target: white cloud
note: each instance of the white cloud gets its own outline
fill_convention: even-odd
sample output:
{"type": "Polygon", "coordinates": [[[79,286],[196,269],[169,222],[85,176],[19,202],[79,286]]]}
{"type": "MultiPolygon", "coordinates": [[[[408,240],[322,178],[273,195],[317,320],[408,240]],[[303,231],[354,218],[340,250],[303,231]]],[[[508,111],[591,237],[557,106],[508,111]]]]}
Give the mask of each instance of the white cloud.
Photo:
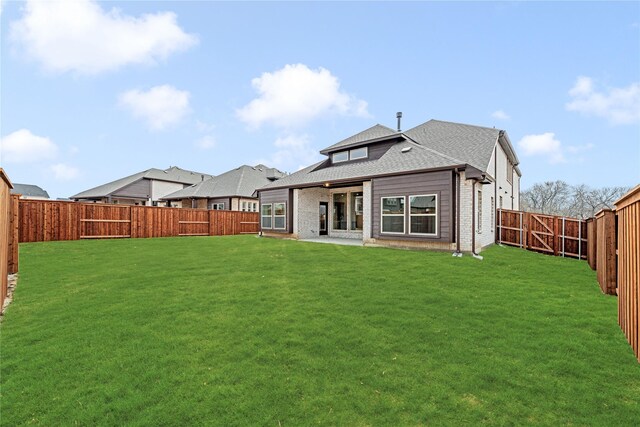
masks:
{"type": "Polygon", "coordinates": [[[38,61],[49,71],[61,72],[74,71],[84,74],[94,74],[117,69],[128,64],[153,64],[160,60],[164,60],[175,52],[186,50],[197,43],[197,36],[185,33],[176,22],[176,15],[171,12],[162,12],[134,17],[126,15],[116,8],[105,11],[95,1],[87,0],[61,1],[39,1],[29,0],[24,8],[24,14],[21,19],[11,24],[11,37],[25,54],[38,61]]]}
{"type": "Polygon", "coordinates": [[[566,162],[565,161],[562,150],[561,142],[555,138],[555,134],[551,132],[547,132],[547,133],[535,135],[526,135],[517,143],[525,156],[534,156],[539,155],[548,157],[549,162],[553,164],[566,162]]]}
{"type": "Polygon", "coordinates": [[[68,181],[73,179],[79,176],[79,170],[76,168],[63,163],[59,163],[52,165],[49,169],[54,175],[55,179],[59,181],[68,181]]]}
{"type": "Polygon", "coordinates": [[[259,96],[242,108],[236,111],[238,118],[252,127],[258,127],[264,123],[270,123],[283,128],[292,128],[302,126],[314,118],[328,114],[351,115],[355,116],[368,117],[367,103],[341,91],[339,80],[326,69],[322,68],[314,70],[303,64],[293,64],[271,73],[265,72],[260,77],[252,79],[252,85],[257,92],[259,96]]]}
{"type": "Polygon", "coordinates": [[[196,127],[198,131],[203,132],[210,132],[214,130],[216,126],[200,120],[196,120],[196,127]]]}
{"type": "Polygon", "coordinates": [[[52,158],[56,155],[58,148],[49,138],[35,135],[26,129],[21,129],[10,134],[4,137],[0,140],[0,145],[1,157],[3,161],[17,163],[31,163],[52,158]]]}
{"type": "Polygon", "coordinates": [[[269,159],[263,159],[256,162],[265,164],[271,167],[275,167],[281,170],[298,170],[317,162],[320,158],[318,151],[311,146],[311,140],[307,134],[300,135],[290,134],[277,138],[274,144],[277,150],[273,153],[269,159]]]}
{"type": "Polygon", "coordinates": [[[492,117],[497,119],[500,120],[508,120],[511,118],[507,113],[502,110],[497,110],[491,114],[492,117]]]}
{"type": "Polygon", "coordinates": [[[590,116],[603,117],[613,124],[631,124],[640,122],[640,82],[633,83],[626,87],[620,88],[613,87],[598,91],[595,86],[593,79],[581,75],[568,93],[574,99],[565,105],[567,111],[575,111],[590,116]]]}
{"type": "Polygon", "coordinates": [[[151,130],[162,130],[178,123],[190,112],[189,102],[190,94],[188,91],[181,91],[169,85],[155,86],[148,91],[130,90],[119,95],[119,104],[130,111],[134,117],[145,120],[151,130]]]}
{"type": "Polygon", "coordinates": [[[205,150],[211,149],[215,147],[217,143],[214,137],[209,135],[208,135],[198,139],[195,143],[196,147],[200,149],[205,150]]]}

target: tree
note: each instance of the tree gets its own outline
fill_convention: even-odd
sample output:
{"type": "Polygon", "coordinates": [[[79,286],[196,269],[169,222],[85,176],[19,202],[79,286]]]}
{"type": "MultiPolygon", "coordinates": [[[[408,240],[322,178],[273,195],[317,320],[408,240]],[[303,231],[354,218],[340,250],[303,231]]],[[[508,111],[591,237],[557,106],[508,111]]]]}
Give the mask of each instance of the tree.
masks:
{"type": "Polygon", "coordinates": [[[549,181],[542,183],[534,184],[531,188],[522,192],[521,197],[522,209],[529,212],[534,212],[552,215],[569,216],[584,219],[594,216],[596,212],[604,208],[614,208],[613,203],[628,191],[628,187],[606,187],[594,189],[584,185],[571,186],[563,181],[549,181]]]}

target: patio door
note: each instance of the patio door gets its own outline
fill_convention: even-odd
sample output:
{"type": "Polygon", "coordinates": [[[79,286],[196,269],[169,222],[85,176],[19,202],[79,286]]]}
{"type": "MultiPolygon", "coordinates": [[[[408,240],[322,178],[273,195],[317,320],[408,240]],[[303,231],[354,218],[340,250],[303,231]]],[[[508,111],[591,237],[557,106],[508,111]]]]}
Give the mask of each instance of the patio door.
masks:
{"type": "Polygon", "coordinates": [[[328,202],[319,202],[319,235],[328,235],[328,216],[327,218],[328,210],[328,202]]]}

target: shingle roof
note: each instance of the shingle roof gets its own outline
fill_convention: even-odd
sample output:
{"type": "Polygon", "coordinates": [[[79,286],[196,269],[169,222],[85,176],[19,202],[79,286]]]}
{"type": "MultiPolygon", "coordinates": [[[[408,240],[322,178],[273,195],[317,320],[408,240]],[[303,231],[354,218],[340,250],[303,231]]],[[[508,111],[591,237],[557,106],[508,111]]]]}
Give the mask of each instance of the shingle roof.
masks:
{"type": "Polygon", "coordinates": [[[359,133],[345,139],[322,150],[320,152],[324,154],[335,150],[344,147],[352,146],[362,142],[365,142],[395,135],[400,135],[396,131],[380,124],[377,124],[359,133]]]}
{"type": "Polygon", "coordinates": [[[376,160],[339,164],[323,168],[319,168],[323,161],[292,174],[278,181],[264,186],[261,190],[274,188],[310,185],[319,185],[328,182],[362,179],[372,176],[469,165],[486,173],[495,146],[502,131],[498,129],[434,120],[425,123],[399,134],[386,127],[377,125],[327,148],[323,152],[331,151],[338,148],[391,136],[397,135],[400,141],[392,146],[383,156],[376,160]],[[403,150],[411,146],[411,150],[403,150]]]}
{"type": "Polygon", "coordinates": [[[287,176],[260,189],[265,190],[272,188],[300,186],[310,184],[322,184],[326,182],[343,181],[354,179],[362,179],[370,176],[399,173],[416,170],[423,170],[443,168],[458,165],[463,166],[463,162],[458,163],[453,159],[410,141],[406,140],[393,145],[380,159],[350,163],[346,163],[314,170],[325,161],[320,162],[287,176]],[[407,147],[412,149],[406,151],[407,147]]]}
{"type": "Polygon", "coordinates": [[[187,184],[193,184],[200,182],[204,179],[210,178],[214,175],[185,170],[174,166],[164,170],[153,168],[104,184],[79,193],[70,197],[74,199],[97,198],[106,197],[116,191],[128,185],[141,179],[149,179],[187,184]]]}
{"type": "Polygon", "coordinates": [[[458,159],[482,171],[486,171],[493,153],[494,147],[501,131],[499,129],[435,120],[431,120],[403,133],[418,143],[445,155],[458,159]]]}
{"type": "Polygon", "coordinates": [[[220,175],[167,195],[162,199],[167,200],[172,200],[190,198],[211,198],[236,196],[243,197],[252,197],[255,190],[271,182],[269,176],[279,177],[285,175],[276,169],[270,168],[263,165],[252,166],[244,165],[240,167],[224,173],[220,175]]]}
{"type": "Polygon", "coordinates": [[[13,183],[13,188],[10,192],[13,194],[18,194],[22,195],[26,197],[34,197],[49,198],[48,193],[40,187],[36,185],[25,184],[13,183]]]}

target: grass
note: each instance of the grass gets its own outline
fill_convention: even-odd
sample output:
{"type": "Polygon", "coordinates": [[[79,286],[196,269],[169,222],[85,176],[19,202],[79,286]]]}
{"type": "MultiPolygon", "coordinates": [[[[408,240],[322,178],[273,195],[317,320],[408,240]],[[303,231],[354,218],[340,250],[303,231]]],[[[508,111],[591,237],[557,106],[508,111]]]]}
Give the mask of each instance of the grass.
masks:
{"type": "Polygon", "coordinates": [[[602,295],[587,262],[545,256],[511,248],[493,247],[483,253],[486,259],[454,258],[450,254],[328,245],[238,236],[224,237],[55,242],[21,245],[20,279],[15,297],[1,325],[1,387],[0,416],[2,425],[269,425],[273,426],[322,425],[637,425],[640,415],[640,368],[616,323],[616,298],[602,295]]]}

